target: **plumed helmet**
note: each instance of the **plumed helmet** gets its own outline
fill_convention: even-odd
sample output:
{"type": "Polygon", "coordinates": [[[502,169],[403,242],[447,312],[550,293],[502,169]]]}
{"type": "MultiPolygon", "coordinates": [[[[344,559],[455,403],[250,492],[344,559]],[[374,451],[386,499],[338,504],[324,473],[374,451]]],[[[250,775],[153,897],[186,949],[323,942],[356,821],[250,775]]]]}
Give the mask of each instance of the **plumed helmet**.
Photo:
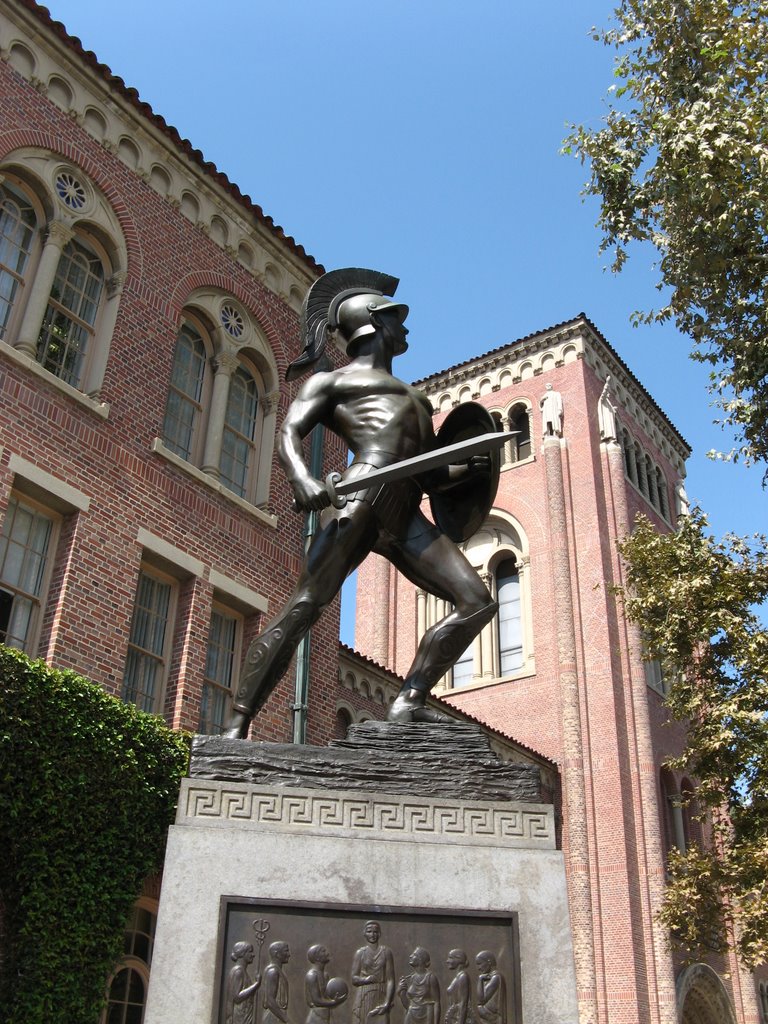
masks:
{"type": "MultiPolygon", "coordinates": [[[[304,345],[303,352],[287,367],[286,380],[294,380],[321,362],[329,333],[337,331],[345,342],[347,353],[352,356],[361,339],[376,332],[375,317],[388,309],[395,310],[402,324],[408,313],[408,307],[385,297],[395,295],[399,280],[381,272],[360,268],[345,268],[324,273],[309,289],[303,308],[301,329],[304,345]]],[[[396,354],[405,351],[407,344],[398,347],[396,354]]]]}
{"type": "MultiPolygon", "coordinates": [[[[349,356],[353,357],[360,341],[365,337],[376,332],[376,315],[390,309],[395,312],[402,324],[405,320],[409,310],[407,305],[394,302],[378,292],[364,292],[351,294],[343,293],[334,300],[329,308],[328,325],[331,330],[338,330],[346,342],[346,351],[349,356]]],[[[407,343],[403,340],[402,344],[398,345],[395,354],[400,354],[407,349],[407,343]]]]}

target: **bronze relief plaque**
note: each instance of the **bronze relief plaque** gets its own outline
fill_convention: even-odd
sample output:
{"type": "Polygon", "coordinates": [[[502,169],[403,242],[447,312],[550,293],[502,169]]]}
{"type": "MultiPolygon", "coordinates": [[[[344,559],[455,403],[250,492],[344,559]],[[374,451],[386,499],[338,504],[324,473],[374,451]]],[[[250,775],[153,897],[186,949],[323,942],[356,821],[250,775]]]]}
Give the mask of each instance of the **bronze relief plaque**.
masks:
{"type": "Polygon", "coordinates": [[[522,1024],[517,914],[483,912],[253,900],[222,896],[217,957],[216,998],[212,1024],[522,1024]]]}

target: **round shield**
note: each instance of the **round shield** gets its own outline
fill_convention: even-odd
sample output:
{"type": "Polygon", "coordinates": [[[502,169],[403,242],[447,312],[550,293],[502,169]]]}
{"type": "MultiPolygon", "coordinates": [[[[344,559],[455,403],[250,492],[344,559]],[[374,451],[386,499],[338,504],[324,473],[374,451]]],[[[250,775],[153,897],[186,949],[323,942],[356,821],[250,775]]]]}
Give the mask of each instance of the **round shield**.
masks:
{"type": "MultiPolygon", "coordinates": [[[[500,471],[500,451],[496,450],[488,452],[489,466],[487,471],[475,471],[468,475],[468,479],[440,491],[430,492],[430,504],[434,519],[440,530],[457,543],[465,542],[478,530],[485,520],[494,502],[498,487],[500,471]]],[[[467,402],[459,405],[449,413],[437,434],[437,447],[439,448],[486,433],[498,430],[498,425],[486,408],[475,402],[467,402]]]]}

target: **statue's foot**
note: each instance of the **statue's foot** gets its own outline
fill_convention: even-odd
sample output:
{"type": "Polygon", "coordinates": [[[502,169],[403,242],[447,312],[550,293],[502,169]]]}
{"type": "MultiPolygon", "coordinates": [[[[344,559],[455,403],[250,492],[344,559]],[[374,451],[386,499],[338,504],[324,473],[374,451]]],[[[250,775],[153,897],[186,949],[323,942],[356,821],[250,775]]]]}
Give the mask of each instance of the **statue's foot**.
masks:
{"type": "Polygon", "coordinates": [[[411,689],[400,692],[389,709],[387,715],[387,721],[405,723],[421,722],[436,723],[443,723],[452,721],[449,716],[425,706],[426,694],[421,690],[411,689]]]}
{"type": "Polygon", "coordinates": [[[240,711],[233,711],[232,715],[228,724],[228,728],[222,733],[223,738],[238,739],[243,739],[247,738],[251,721],[251,717],[240,711]]]}

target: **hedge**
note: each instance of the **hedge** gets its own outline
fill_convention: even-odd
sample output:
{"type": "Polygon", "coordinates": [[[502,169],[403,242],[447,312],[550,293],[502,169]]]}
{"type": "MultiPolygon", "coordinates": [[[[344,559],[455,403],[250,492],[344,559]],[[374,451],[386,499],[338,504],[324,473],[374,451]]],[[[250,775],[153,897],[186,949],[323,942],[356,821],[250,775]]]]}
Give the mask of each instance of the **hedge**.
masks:
{"type": "Polygon", "coordinates": [[[168,827],[173,818],[180,781],[186,771],[188,756],[187,738],[168,729],[161,720],[106,694],[100,687],[71,672],[54,670],[0,645],[0,957],[0,1020],[6,1024],[95,1024],[103,1006],[106,980],[121,955],[125,923],[145,877],[161,867],[168,827]]]}

